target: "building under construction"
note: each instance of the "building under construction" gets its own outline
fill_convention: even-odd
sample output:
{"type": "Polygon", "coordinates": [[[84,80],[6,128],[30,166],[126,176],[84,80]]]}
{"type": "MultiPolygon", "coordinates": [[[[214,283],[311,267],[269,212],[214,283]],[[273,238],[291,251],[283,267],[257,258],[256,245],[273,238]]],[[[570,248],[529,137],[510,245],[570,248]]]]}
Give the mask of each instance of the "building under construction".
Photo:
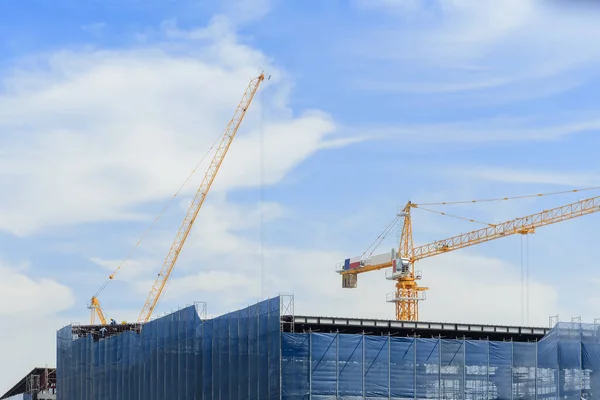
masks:
{"type": "Polygon", "coordinates": [[[242,400],[357,399],[600,399],[600,325],[561,322],[551,329],[543,328],[314,317],[294,315],[292,296],[279,296],[246,308],[211,319],[202,318],[196,306],[191,306],[140,326],[122,327],[103,337],[96,335],[91,327],[66,326],[57,333],[57,387],[59,400],[238,399],[242,400]]]}
{"type": "Polygon", "coordinates": [[[32,370],[3,395],[0,398],[0,400],[51,400],[56,399],[56,368],[39,367],[32,370]]]}
{"type": "MultiPolygon", "coordinates": [[[[386,278],[395,282],[395,292],[388,294],[387,301],[396,304],[396,321],[294,316],[292,296],[280,296],[216,318],[208,319],[193,305],[156,320],[151,319],[189,234],[227,152],[259,86],[266,79],[263,73],[250,82],[215,150],[214,156],[151,288],[136,324],[108,324],[98,296],[121,268],[121,263],[91,299],[92,318],[89,325],[64,327],[57,334],[57,374],[58,398],[64,400],[135,400],[218,399],[222,400],[329,399],[561,399],[600,398],[600,380],[595,371],[600,370],[600,335],[596,325],[559,324],[550,330],[541,328],[420,322],[418,311],[419,302],[425,299],[426,287],[420,286],[421,273],[415,270],[415,263],[423,259],[513,235],[529,235],[541,227],[600,212],[600,196],[589,198],[469,232],[415,247],[413,243],[411,210],[419,208],[445,215],[450,214],[423,207],[461,203],[451,202],[418,204],[409,202],[368,250],[359,257],[348,258],[337,267],[344,288],[356,288],[359,274],[387,269],[386,278]],[[396,222],[403,221],[399,246],[390,252],[372,256],[396,222]],[[101,325],[93,324],[97,316],[101,325]]],[[[512,198],[504,197],[467,202],[508,200],[512,198]]],[[[542,196],[562,193],[536,194],[542,196]]]]}

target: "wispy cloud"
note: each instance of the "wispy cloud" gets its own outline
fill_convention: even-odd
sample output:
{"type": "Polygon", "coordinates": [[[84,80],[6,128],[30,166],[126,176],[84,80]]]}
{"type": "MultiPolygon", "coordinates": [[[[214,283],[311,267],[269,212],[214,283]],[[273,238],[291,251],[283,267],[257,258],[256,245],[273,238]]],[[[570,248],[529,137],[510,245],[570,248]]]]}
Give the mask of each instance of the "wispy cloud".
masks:
{"type": "Polygon", "coordinates": [[[600,174],[585,172],[564,172],[560,170],[550,171],[544,171],[513,169],[502,167],[472,166],[466,168],[449,168],[444,172],[448,175],[464,179],[475,179],[496,182],[501,182],[515,184],[536,184],[566,186],[573,188],[582,187],[600,186],[600,174]]]}
{"type": "MultiPolygon", "coordinates": [[[[359,88],[404,92],[439,93],[491,91],[513,86],[526,86],[543,82],[557,89],[562,86],[550,80],[557,76],[569,80],[572,72],[576,70],[580,81],[591,78],[600,64],[600,51],[592,44],[600,40],[600,31],[597,27],[598,14],[575,8],[567,10],[539,0],[479,1],[475,3],[464,1],[438,0],[431,2],[420,2],[420,6],[405,7],[404,2],[382,1],[373,2],[369,8],[385,13],[383,22],[371,27],[361,37],[353,38],[353,54],[377,60],[372,65],[379,73],[362,76],[359,88]],[[399,18],[410,19],[410,24],[394,24],[399,18]]],[[[522,91],[521,96],[541,93],[522,91]]],[[[562,87],[563,91],[572,88],[573,84],[562,87]]]]}
{"type": "Polygon", "coordinates": [[[397,127],[365,129],[369,137],[385,137],[392,140],[398,140],[416,143],[476,143],[546,141],[556,141],[572,135],[600,131],[600,120],[583,116],[571,116],[572,120],[567,122],[557,122],[551,125],[533,116],[525,118],[509,117],[501,117],[460,122],[448,123],[403,124],[397,127]]]}
{"type": "Polygon", "coordinates": [[[90,24],[84,25],[80,28],[84,31],[91,34],[92,35],[97,37],[101,35],[106,28],[107,27],[106,23],[102,22],[98,22],[90,24]]]}
{"type": "Polygon", "coordinates": [[[235,24],[245,24],[259,20],[268,14],[271,9],[272,0],[226,0],[221,2],[221,6],[223,7],[223,11],[235,24]]]}
{"type": "Polygon", "coordinates": [[[368,80],[362,80],[356,81],[354,85],[359,89],[364,89],[387,93],[399,92],[428,94],[461,92],[493,88],[514,82],[514,79],[492,78],[490,80],[486,80],[463,82],[433,82],[429,81],[425,82],[398,82],[390,84],[385,82],[368,80]]]}
{"type": "Polygon", "coordinates": [[[0,267],[0,316],[4,317],[15,315],[21,315],[40,316],[52,314],[66,309],[72,306],[74,299],[73,294],[68,287],[52,279],[44,278],[33,278],[27,275],[27,272],[3,263],[0,267]],[[40,296],[49,296],[45,301],[40,301],[40,296]]]}

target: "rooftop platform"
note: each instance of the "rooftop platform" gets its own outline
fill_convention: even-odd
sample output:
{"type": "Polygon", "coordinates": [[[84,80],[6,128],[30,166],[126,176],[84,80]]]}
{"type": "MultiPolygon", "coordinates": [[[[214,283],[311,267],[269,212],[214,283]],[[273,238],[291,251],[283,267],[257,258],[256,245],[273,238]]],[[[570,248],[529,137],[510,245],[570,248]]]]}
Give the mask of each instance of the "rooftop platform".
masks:
{"type": "MultiPolygon", "coordinates": [[[[405,321],[370,319],[329,317],[317,316],[298,316],[281,315],[281,327],[283,332],[294,332],[298,333],[311,332],[361,334],[384,336],[455,339],[504,341],[527,342],[537,342],[549,332],[550,328],[542,327],[495,325],[442,322],[405,321]]],[[[115,325],[76,325],[72,326],[73,339],[91,335],[95,341],[118,335],[126,331],[141,332],[143,324],[119,324],[115,325]],[[103,334],[102,328],[106,329],[103,334]]]]}
{"type": "Polygon", "coordinates": [[[136,333],[140,333],[143,324],[133,323],[129,324],[101,325],[73,325],[72,328],[73,339],[84,337],[91,335],[94,341],[96,341],[120,334],[124,332],[131,331],[136,333]]]}
{"type": "Polygon", "coordinates": [[[526,342],[533,342],[538,341],[549,332],[551,328],[496,325],[471,324],[440,322],[421,322],[349,318],[340,318],[312,316],[289,316],[282,316],[282,329],[288,332],[292,330],[297,333],[312,332],[360,334],[407,337],[454,339],[505,341],[526,342]]]}

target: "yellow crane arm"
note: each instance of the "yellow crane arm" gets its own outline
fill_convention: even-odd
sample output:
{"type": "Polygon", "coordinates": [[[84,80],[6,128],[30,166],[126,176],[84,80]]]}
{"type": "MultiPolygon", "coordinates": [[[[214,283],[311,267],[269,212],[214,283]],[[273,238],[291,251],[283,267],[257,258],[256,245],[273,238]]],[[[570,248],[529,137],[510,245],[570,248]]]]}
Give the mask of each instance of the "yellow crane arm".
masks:
{"type": "MultiPolygon", "coordinates": [[[[600,195],[548,210],[511,220],[484,228],[420,246],[414,247],[412,255],[407,255],[410,263],[446,252],[460,249],[496,239],[516,234],[531,234],[536,228],[594,213],[600,211],[600,195]]],[[[381,263],[370,264],[368,260],[361,262],[362,266],[348,270],[339,270],[340,275],[351,275],[388,268],[393,266],[393,260],[381,263]]],[[[419,205],[411,205],[416,209],[419,205]]]]}
{"type": "Polygon", "coordinates": [[[147,322],[150,318],[163,292],[167,282],[199,211],[229,148],[260,84],[264,79],[264,73],[259,76],[251,80],[235,112],[233,117],[227,126],[209,167],[181,225],[174,241],[167,255],[163,265],[153,285],[138,319],[138,323],[147,322]]]}
{"type": "Polygon", "coordinates": [[[91,311],[91,325],[95,325],[95,319],[96,315],[99,319],[102,325],[106,325],[107,321],[98,299],[94,296],[91,300],[90,306],[88,307],[91,311]]]}
{"type": "Polygon", "coordinates": [[[536,228],[572,219],[600,211],[600,196],[590,198],[579,201],[512,220],[506,222],[459,235],[443,240],[420,246],[414,249],[413,260],[418,260],[433,256],[445,252],[455,250],[515,234],[527,234],[532,233],[536,228]]]}

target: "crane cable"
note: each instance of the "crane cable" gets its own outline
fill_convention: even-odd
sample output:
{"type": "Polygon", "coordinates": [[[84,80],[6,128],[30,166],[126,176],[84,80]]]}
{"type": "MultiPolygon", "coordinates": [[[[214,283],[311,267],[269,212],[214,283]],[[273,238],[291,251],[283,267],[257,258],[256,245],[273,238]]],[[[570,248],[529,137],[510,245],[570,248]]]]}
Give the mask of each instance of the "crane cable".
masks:
{"type": "MultiPolygon", "coordinates": [[[[385,228],[381,234],[375,239],[363,253],[360,257],[360,259],[364,259],[365,254],[370,251],[369,255],[366,257],[367,259],[372,256],[373,252],[376,250],[389,234],[394,226],[402,216],[397,215],[385,228]]],[[[495,226],[495,225],[463,217],[434,210],[427,208],[421,207],[415,204],[411,204],[414,208],[418,208],[422,210],[434,213],[445,216],[472,222],[490,226],[491,227],[495,226]]]]}
{"type": "Polygon", "coordinates": [[[520,249],[521,283],[521,326],[528,326],[529,324],[529,268],[530,249],[529,242],[529,235],[522,235],[521,238],[520,249]]]}
{"type": "Polygon", "coordinates": [[[511,197],[493,198],[481,199],[477,200],[459,201],[440,202],[434,203],[422,203],[414,204],[414,206],[422,205],[426,206],[441,205],[452,205],[456,204],[479,203],[483,202],[504,201],[509,200],[530,198],[537,197],[547,196],[561,194],[572,193],[595,190],[600,189],[600,185],[596,187],[592,187],[577,189],[544,193],[516,196],[511,197]]]}
{"type": "Polygon", "coordinates": [[[107,286],[117,273],[130,258],[133,253],[141,243],[149,232],[168,209],[176,198],[187,184],[192,177],[218,143],[222,135],[220,134],[215,140],[207,151],[175,193],[163,207],[160,213],[144,231],[140,238],[127,254],[115,270],[102,285],[95,294],[94,297],[97,297],[107,286]]]}
{"type": "Polygon", "coordinates": [[[529,324],[529,311],[530,307],[529,302],[529,271],[530,273],[529,264],[530,249],[529,242],[529,235],[523,235],[525,240],[526,251],[525,256],[525,287],[526,291],[525,302],[525,321],[528,326],[529,324]]]}
{"type": "Polygon", "coordinates": [[[397,222],[401,217],[400,215],[397,215],[386,227],[382,233],[375,239],[363,253],[360,258],[361,260],[364,259],[365,254],[371,250],[367,258],[371,257],[373,253],[387,236],[397,222]]]}
{"type": "Polygon", "coordinates": [[[260,258],[260,283],[261,301],[265,299],[266,289],[267,291],[266,282],[265,249],[265,229],[264,225],[265,203],[265,132],[265,117],[266,111],[264,90],[259,93],[260,103],[259,138],[260,136],[259,147],[260,166],[259,170],[260,180],[259,184],[260,188],[259,197],[260,209],[259,234],[260,248],[259,246],[260,258]]]}
{"type": "MultiPolygon", "coordinates": [[[[562,194],[582,192],[600,189],[600,185],[595,187],[591,187],[576,189],[543,193],[497,198],[491,198],[475,200],[424,203],[411,203],[411,207],[420,209],[429,212],[444,216],[484,225],[491,227],[497,226],[496,224],[488,223],[469,218],[462,217],[457,215],[434,210],[423,206],[442,205],[450,205],[487,202],[502,201],[520,199],[539,197],[562,194]]],[[[369,250],[374,246],[367,258],[371,256],[385,238],[386,238],[393,226],[398,221],[399,217],[397,215],[394,219],[363,253],[360,258],[361,260],[369,250]]]]}
{"type": "Polygon", "coordinates": [[[520,295],[520,318],[521,316],[520,322],[521,326],[524,326],[524,318],[525,320],[524,313],[525,315],[524,306],[524,273],[523,250],[523,237],[521,237],[520,244],[520,276],[521,280],[520,285],[521,292],[520,295]]]}
{"type": "Polygon", "coordinates": [[[492,198],[476,200],[462,201],[456,201],[433,203],[415,203],[411,204],[412,207],[433,213],[478,224],[486,225],[492,227],[496,226],[496,224],[488,223],[443,212],[424,207],[422,206],[437,205],[449,205],[486,202],[501,201],[539,197],[561,194],[574,193],[599,189],[600,187],[587,187],[589,188],[573,189],[569,190],[535,194],[498,198],[492,198]]]}
{"type": "Polygon", "coordinates": [[[486,225],[492,227],[496,226],[495,225],[490,223],[483,222],[476,220],[467,218],[452,214],[450,214],[443,212],[427,208],[422,207],[418,205],[414,205],[414,208],[416,208],[433,213],[453,218],[464,220],[470,222],[486,225]]]}

